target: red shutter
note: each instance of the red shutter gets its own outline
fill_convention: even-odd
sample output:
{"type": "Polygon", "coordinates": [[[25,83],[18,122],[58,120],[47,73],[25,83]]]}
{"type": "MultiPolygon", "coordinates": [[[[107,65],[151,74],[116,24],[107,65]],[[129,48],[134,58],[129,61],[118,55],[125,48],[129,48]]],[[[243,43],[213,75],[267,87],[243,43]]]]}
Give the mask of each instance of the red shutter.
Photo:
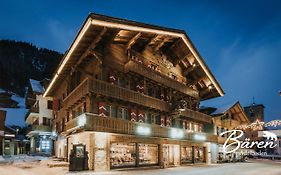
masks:
{"type": "Polygon", "coordinates": [[[130,109],[130,117],[131,121],[137,122],[135,121],[137,121],[137,113],[135,109],[130,109]]]}
{"type": "Polygon", "coordinates": [[[54,99],[53,102],[53,109],[54,111],[58,111],[59,109],[59,100],[58,99],[54,99]]]}
{"type": "Polygon", "coordinates": [[[99,116],[102,117],[106,117],[106,103],[104,102],[100,102],[98,103],[99,111],[99,116]]]}
{"type": "Polygon", "coordinates": [[[142,80],[138,82],[136,86],[137,92],[144,93],[144,80],[142,80]]]}
{"type": "Polygon", "coordinates": [[[143,111],[138,111],[138,122],[139,122],[143,123],[145,118],[145,115],[143,111]]]}
{"type": "Polygon", "coordinates": [[[110,72],[109,73],[109,82],[112,84],[117,84],[117,77],[114,73],[110,72]]]}

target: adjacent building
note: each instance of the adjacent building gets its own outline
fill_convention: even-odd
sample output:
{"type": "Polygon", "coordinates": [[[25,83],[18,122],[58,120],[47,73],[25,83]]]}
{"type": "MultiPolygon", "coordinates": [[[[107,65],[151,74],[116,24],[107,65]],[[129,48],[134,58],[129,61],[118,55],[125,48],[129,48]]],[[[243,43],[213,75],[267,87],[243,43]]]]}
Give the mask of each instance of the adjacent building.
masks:
{"type": "Polygon", "coordinates": [[[69,48],[44,94],[43,98],[53,98],[54,114],[54,126],[57,136],[55,144],[55,155],[73,163],[73,156],[84,161],[89,169],[96,171],[107,171],[111,169],[118,168],[152,166],[168,167],[191,163],[210,163],[213,152],[210,150],[217,145],[218,137],[214,129],[212,117],[203,113],[199,112],[200,101],[223,96],[224,92],[192,43],[190,39],[183,30],[173,29],[90,13],[75,39],[69,48]]]}
{"type": "Polygon", "coordinates": [[[26,116],[26,122],[29,127],[27,134],[28,139],[29,137],[30,143],[30,154],[42,154],[51,155],[53,148],[52,132],[53,108],[53,102],[51,97],[43,97],[43,94],[48,81],[45,79],[41,81],[30,79],[30,82],[26,99],[26,108],[30,108],[28,113],[26,116]]]}
{"type": "MultiPolygon", "coordinates": [[[[246,125],[250,125],[250,121],[246,115],[239,101],[236,102],[231,104],[217,107],[205,107],[200,110],[201,111],[212,116],[212,121],[213,119],[215,133],[219,136],[222,133],[226,131],[232,131],[230,130],[240,129],[240,126],[246,125]]],[[[217,149],[217,157],[213,158],[220,162],[240,161],[243,157],[242,154],[246,151],[250,151],[248,150],[237,150],[235,153],[227,154],[224,153],[223,148],[224,139],[219,137],[219,139],[217,149]]],[[[225,134],[221,136],[225,138],[229,137],[230,133],[225,134]]],[[[242,140],[246,139],[244,137],[240,139],[242,140]]]]}
{"type": "Polygon", "coordinates": [[[3,156],[10,156],[20,154],[25,154],[28,152],[28,148],[29,144],[25,137],[19,133],[18,134],[18,129],[5,126],[6,115],[6,111],[4,110],[0,110],[0,155],[3,156]]]}
{"type": "MultiPolygon", "coordinates": [[[[245,133],[246,138],[248,138],[252,141],[261,141],[265,138],[259,136],[257,131],[261,131],[265,129],[264,124],[264,108],[265,108],[263,104],[256,104],[254,101],[251,105],[244,107],[244,110],[247,116],[251,123],[251,127],[246,130],[245,133]]],[[[258,149],[255,145],[255,151],[266,151],[264,150],[258,149]]]]}

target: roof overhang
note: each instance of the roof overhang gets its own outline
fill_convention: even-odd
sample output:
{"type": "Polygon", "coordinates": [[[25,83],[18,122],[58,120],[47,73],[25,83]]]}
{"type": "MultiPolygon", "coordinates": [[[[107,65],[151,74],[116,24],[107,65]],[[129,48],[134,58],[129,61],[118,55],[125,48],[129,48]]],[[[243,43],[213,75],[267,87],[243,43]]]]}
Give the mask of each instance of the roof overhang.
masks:
{"type": "Polygon", "coordinates": [[[151,25],[116,18],[95,14],[90,14],[84,23],[78,34],[72,44],[69,50],[65,55],[64,58],[59,66],[52,79],[43,96],[47,96],[51,95],[51,90],[62,72],[66,64],[71,60],[71,56],[75,50],[79,43],[91,26],[97,26],[109,28],[119,29],[132,31],[150,33],[176,37],[181,38],[184,42],[193,55],[200,66],[204,71],[211,83],[213,85],[219,96],[223,96],[224,92],[223,90],[209,69],[196,49],[192,43],[189,38],[183,30],[172,29],[151,25]]]}

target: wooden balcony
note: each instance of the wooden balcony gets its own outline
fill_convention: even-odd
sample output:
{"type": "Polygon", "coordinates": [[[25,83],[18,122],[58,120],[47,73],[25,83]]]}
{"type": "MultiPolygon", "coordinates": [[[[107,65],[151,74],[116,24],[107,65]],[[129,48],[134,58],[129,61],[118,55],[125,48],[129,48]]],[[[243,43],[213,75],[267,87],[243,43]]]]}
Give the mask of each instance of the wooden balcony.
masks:
{"type": "Polygon", "coordinates": [[[83,98],[88,94],[90,93],[90,83],[89,79],[86,79],[80,83],[67,97],[63,100],[63,108],[67,109],[68,108],[76,103],[83,98]]]}
{"type": "Polygon", "coordinates": [[[170,110],[170,106],[168,103],[156,98],[148,96],[144,94],[140,93],[108,83],[100,80],[94,79],[86,79],[78,86],[67,96],[63,102],[63,106],[64,108],[68,108],[84,97],[88,94],[93,93],[121,100],[126,101],[147,107],[163,111],[168,111],[170,110]]]}
{"type": "Polygon", "coordinates": [[[225,119],[221,121],[222,127],[225,128],[232,128],[230,129],[235,128],[241,125],[239,121],[232,119],[225,119]]]}
{"type": "Polygon", "coordinates": [[[168,103],[156,98],[140,93],[124,88],[102,81],[94,79],[95,80],[91,80],[91,87],[90,91],[94,93],[99,94],[110,97],[126,101],[140,105],[159,110],[164,111],[170,111],[170,106],[168,103]]]}
{"type": "Polygon", "coordinates": [[[50,132],[52,131],[52,127],[49,125],[30,125],[32,126],[28,127],[28,132],[27,132],[28,134],[26,135],[30,136],[34,134],[37,134],[41,132],[50,132]]]}
{"type": "Polygon", "coordinates": [[[199,93],[195,90],[173,79],[168,76],[164,75],[137,62],[133,60],[129,60],[125,65],[125,70],[137,73],[138,74],[150,79],[154,81],[162,84],[168,87],[170,87],[183,93],[190,96],[198,99],[199,97],[199,93]]]}
{"type": "Polygon", "coordinates": [[[165,127],[161,127],[160,125],[134,122],[127,120],[113,118],[107,117],[101,117],[95,114],[85,113],[77,117],[66,123],[66,133],[70,133],[76,130],[91,131],[124,134],[133,135],[137,135],[151,137],[171,138],[176,139],[187,140],[202,141],[217,142],[217,136],[215,135],[204,133],[190,133],[185,130],[177,128],[165,127]],[[181,132],[180,136],[174,135],[173,134],[175,130],[181,132]],[[145,128],[143,132],[149,132],[144,134],[142,132],[138,132],[140,127],[145,128]],[[148,129],[149,131],[145,130],[148,129]]]}
{"type": "Polygon", "coordinates": [[[178,113],[178,115],[188,118],[192,119],[193,120],[202,122],[207,123],[212,123],[212,119],[211,116],[208,115],[200,112],[191,110],[189,109],[185,109],[185,110],[178,113]]]}

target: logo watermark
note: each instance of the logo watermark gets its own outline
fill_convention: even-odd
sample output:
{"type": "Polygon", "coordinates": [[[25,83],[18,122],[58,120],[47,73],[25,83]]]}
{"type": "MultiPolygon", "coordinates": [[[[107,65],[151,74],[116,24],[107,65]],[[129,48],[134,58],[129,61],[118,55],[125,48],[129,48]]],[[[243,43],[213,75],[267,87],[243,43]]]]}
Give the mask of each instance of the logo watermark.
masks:
{"type": "Polygon", "coordinates": [[[278,139],[277,138],[276,134],[273,133],[268,131],[263,131],[263,137],[270,140],[260,141],[252,141],[248,138],[244,138],[246,139],[243,141],[240,140],[244,137],[244,132],[241,130],[229,130],[231,131],[226,131],[221,133],[220,136],[222,136],[228,134],[228,137],[223,145],[223,153],[227,154],[229,153],[233,153],[240,149],[253,149],[254,147],[262,149],[263,148],[272,148],[270,149],[277,147],[277,144],[274,142],[278,139]]]}

